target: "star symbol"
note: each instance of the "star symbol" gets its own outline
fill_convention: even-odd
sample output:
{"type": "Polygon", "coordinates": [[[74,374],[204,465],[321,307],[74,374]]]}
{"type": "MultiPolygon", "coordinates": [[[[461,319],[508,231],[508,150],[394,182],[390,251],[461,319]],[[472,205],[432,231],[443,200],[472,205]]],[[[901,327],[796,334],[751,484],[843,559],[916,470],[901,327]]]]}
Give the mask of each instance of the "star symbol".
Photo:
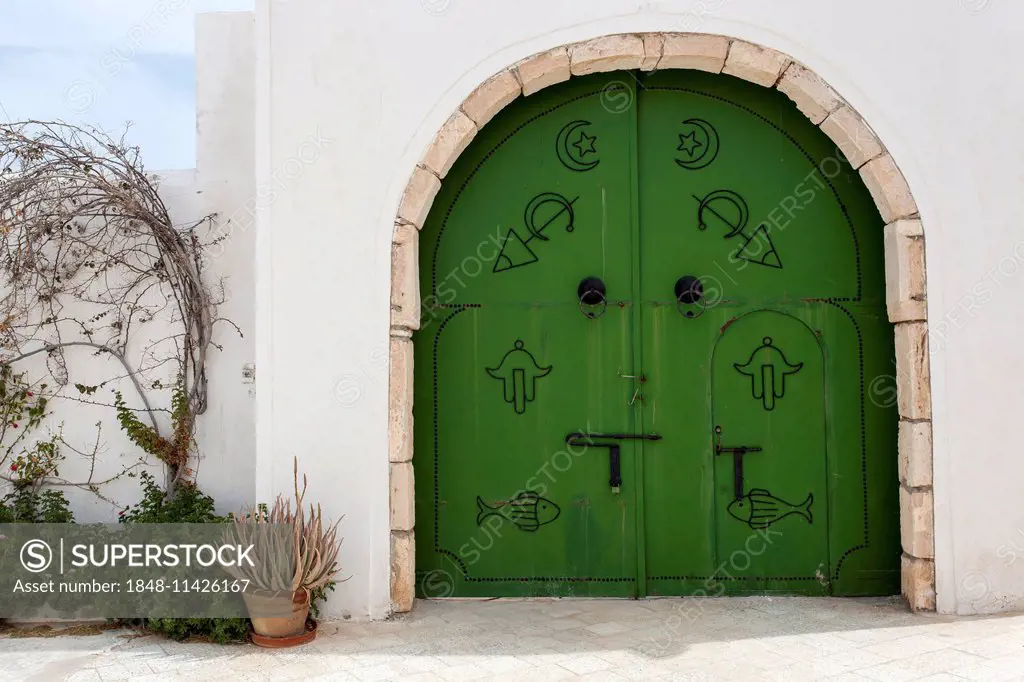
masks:
{"type": "Polygon", "coordinates": [[[588,136],[585,131],[580,130],[580,138],[572,144],[580,151],[580,158],[582,158],[588,153],[596,153],[595,143],[597,138],[596,136],[588,136]]]}
{"type": "Polygon", "coordinates": [[[692,131],[687,134],[680,134],[679,136],[681,143],[677,150],[680,151],[685,151],[688,155],[692,157],[698,148],[704,146],[700,141],[696,139],[696,132],[692,131]]]}

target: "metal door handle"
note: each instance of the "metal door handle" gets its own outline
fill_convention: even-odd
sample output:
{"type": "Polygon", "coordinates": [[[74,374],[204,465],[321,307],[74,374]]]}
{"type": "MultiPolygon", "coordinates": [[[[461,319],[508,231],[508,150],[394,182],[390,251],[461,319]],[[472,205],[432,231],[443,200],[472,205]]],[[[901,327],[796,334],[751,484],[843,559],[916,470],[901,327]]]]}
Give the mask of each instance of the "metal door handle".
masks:
{"type": "Polygon", "coordinates": [[[619,493],[622,484],[621,465],[621,449],[619,441],[624,440],[661,440],[662,436],[658,434],[629,434],[613,433],[609,434],[574,432],[566,436],[566,445],[581,445],[585,447],[593,446],[609,449],[609,484],[613,493],[619,493]]]}

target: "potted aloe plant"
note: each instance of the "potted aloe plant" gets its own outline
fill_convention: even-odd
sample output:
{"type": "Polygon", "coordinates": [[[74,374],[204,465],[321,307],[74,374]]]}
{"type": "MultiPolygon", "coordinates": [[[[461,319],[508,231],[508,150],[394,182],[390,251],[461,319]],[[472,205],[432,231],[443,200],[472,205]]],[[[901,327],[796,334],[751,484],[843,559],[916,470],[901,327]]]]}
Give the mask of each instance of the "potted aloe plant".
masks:
{"type": "Polygon", "coordinates": [[[226,533],[231,543],[255,548],[249,553],[256,565],[229,569],[236,578],[250,580],[249,587],[243,595],[253,628],[253,640],[257,645],[275,647],[292,646],[312,640],[315,636],[315,627],[307,628],[311,597],[314,592],[332,583],[339,569],[337,560],[340,544],[337,534],[337,524],[323,523],[320,505],[303,508],[308,479],[304,474],[300,491],[298,478],[298,462],[294,466],[294,510],[291,500],[279,494],[269,512],[264,505],[246,508],[234,515],[226,533]]]}

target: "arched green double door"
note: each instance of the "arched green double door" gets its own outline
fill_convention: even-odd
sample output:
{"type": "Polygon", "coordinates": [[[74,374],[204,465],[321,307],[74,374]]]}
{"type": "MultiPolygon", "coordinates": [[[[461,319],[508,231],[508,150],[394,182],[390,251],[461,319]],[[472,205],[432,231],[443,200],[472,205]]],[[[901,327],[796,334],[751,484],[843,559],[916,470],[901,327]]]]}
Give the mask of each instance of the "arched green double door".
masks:
{"type": "Polygon", "coordinates": [[[778,593],[825,594],[892,594],[900,589],[895,407],[872,399],[877,378],[893,374],[892,330],[885,316],[881,220],[856,171],[839,158],[833,144],[780,94],[722,75],[670,70],[650,75],[619,73],[580,78],[515,102],[484,128],[448,175],[420,237],[423,324],[415,339],[415,441],[417,589],[422,596],[617,596],[778,593]]]}

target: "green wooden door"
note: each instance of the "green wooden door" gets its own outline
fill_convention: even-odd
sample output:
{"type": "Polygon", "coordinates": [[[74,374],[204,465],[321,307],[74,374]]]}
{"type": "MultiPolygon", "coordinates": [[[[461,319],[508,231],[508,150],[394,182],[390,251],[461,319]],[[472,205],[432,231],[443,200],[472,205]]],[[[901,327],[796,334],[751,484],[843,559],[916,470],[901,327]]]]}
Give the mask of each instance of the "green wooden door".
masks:
{"type": "MultiPolygon", "coordinates": [[[[567,434],[598,429],[631,432],[635,427],[628,382],[617,376],[633,371],[635,315],[632,296],[634,198],[627,172],[635,157],[632,118],[613,114],[600,106],[604,81],[575,81],[561,92],[522,101],[484,129],[446,179],[421,241],[425,320],[416,340],[416,456],[418,569],[427,577],[420,585],[427,595],[600,594],[633,595],[637,578],[636,491],[632,483],[610,491],[607,455],[566,445],[567,434]],[[598,321],[581,314],[577,294],[580,281],[589,275],[603,279],[608,300],[598,321]]],[[[619,456],[630,467],[639,454],[628,443],[619,456]]]]}
{"type": "Polygon", "coordinates": [[[866,383],[890,373],[891,329],[885,319],[881,221],[855,170],[840,161],[833,145],[781,95],[726,76],[672,70],[651,75],[611,74],[580,78],[515,102],[484,128],[447,176],[420,238],[423,327],[415,336],[415,452],[418,590],[422,596],[667,595],[746,593],[887,594],[898,590],[899,543],[895,493],[895,410],[866,396],[866,383]]]}

